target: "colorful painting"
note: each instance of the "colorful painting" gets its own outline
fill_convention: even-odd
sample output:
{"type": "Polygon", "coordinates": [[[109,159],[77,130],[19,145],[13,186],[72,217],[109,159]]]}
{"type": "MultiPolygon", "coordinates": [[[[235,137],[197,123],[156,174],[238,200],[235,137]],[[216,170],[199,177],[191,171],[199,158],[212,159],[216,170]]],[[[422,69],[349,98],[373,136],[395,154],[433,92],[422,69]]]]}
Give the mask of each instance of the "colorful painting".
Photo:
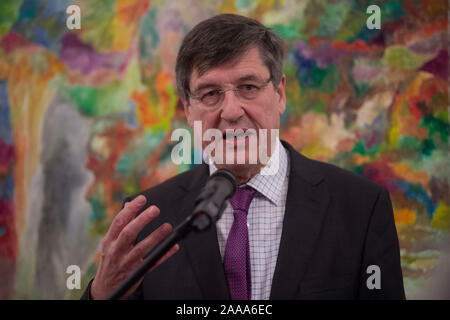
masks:
{"type": "Polygon", "coordinates": [[[345,1],[323,0],[226,0],[220,1],[190,0],[184,1],[164,0],[1,0],[0,5],[0,298],[55,299],[78,298],[96,269],[98,247],[115,214],[119,211],[124,197],[150,187],[188,169],[190,165],[175,165],[169,156],[175,143],[170,138],[173,129],[188,127],[175,90],[174,66],[178,48],[184,35],[198,22],[219,13],[237,13],[255,18],[273,29],[284,39],[286,51],[284,70],[287,78],[287,110],[282,118],[281,136],[306,156],[335,164],[364,176],[384,186],[390,191],[400,243],[406,293],[408,298],[420,297],[435,273],[444,255],[450,232],[449,102],[448,4],[447,0],[349,0],[345,1]],[[71,265],[79,266],[83,275],[82,290],[68,290],[66,268],[71,265]],[[80,7],[82,28],[70,30],[67,25],[67,7],[74,4],[80,7]],[[367,7],[374,4],[379,6],[381,29],[369,29],[367,7]]]}

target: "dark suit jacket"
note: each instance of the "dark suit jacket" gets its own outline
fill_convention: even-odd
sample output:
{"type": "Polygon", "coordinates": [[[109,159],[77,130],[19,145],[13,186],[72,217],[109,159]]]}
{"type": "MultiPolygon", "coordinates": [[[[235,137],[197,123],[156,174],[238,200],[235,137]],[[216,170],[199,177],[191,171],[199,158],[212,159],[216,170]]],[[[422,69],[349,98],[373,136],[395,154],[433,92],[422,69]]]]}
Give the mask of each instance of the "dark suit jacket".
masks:
{"type": "MultiPolygon", "coordinates": [[[[278,257],[270,295],[270,299],[405,299],[398,241],[389,194],[386,189],[362,177],[332,165],[308,159],[297,152],[288,144],[283,142],[290,157],[290,172],[286,208],[278,257]],[[367,280],[374,272],[366,273],[369,265],[377,265],[380,269],[381,289],[367,289],[367,280]]],[[[215,226],[203,233],[192,233],[180,243],[180,251],[146,276],[131,298],[158,299],[229,299],[226,280],[220,254],[215,226]]],[[[137,240],[142,240],[164,221],[176,226],[192,213],[194,202],[209,175],[208,165],[202,164],[142,193],[148,198],[147,206],[154,204],[160,208],[161,214],[155,221],[144,227],[137,240]]]]}

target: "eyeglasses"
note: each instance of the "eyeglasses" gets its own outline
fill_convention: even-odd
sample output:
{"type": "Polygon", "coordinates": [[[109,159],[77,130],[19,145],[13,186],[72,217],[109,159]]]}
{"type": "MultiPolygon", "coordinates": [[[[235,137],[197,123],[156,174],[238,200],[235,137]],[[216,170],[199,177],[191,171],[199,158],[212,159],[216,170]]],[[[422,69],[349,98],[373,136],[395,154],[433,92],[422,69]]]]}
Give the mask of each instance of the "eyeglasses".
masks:
{"type": "Polygon", "coordinates": [[[204,92],[197,95],[189,94],[190,98],[200,101],[201,104],[209,107],[213,107],[217,106],[221,104],[227,91],[234,91],[235,95],[242,101],[250,101],[255,99],[258,95],[261,90],[269,84],[272,79],[271,76],[268,80],[258,85],[256,84],[243,84],[236,87],[224,90],[222,89],[215,89],[204,92]]]}

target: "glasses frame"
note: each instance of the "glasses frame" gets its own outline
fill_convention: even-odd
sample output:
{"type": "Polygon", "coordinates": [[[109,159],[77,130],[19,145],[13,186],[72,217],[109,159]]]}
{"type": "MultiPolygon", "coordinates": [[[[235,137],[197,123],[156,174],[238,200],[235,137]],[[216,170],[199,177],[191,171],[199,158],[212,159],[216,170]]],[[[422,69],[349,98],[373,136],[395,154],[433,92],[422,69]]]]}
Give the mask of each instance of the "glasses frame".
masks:
{"type": "MultiPolygon", "coordinates": [[[[220,96],[219,99],[216,103],[209,105],[202,102],[201,99],[203,95],[195,95],[190,92],[189,93],[189,97],[193,99],[198,100],[200,104],[206,107],[211,108],[219,106],[223,102],[225,95],[226,92],[230,91],[234,91],[235,96],[242,101],[241,99],[246,99],[241,96],[240,97],[239,88],[235,87],[234,88],[217,90],[220,96]]],[[[260,90],[264,88],[272,81],[272,77],[268,77],[270,78],[262,83],[263,84],[257,85],[252,85],[258,88],[258,90],[257,94],[258,94],[260,90]]],[[[255,99],[254,97],[253,99],[249,99],[251,100],[255,99]]]]}

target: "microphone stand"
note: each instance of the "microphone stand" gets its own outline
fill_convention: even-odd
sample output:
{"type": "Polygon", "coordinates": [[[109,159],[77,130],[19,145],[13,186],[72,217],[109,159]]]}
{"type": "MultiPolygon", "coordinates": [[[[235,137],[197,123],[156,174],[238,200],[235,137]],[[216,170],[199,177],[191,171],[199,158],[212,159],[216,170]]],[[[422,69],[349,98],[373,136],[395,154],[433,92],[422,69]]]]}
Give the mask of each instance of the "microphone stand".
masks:
{"type": "Polygon", "coordinates": [[[187,218],[179,225],[174,229],[172,233],[165,238],[153,248],[138,269],[118,287],[115,290],[108,298],[108,300],[116,300],[121,298],[140,278],[144,276],[146,272],[178,242],[186,237],[191,231],[201,232],[207,230],[211,225],[213,220],[218,221],[226,206],[226,200],[234,194],[236,187],[234,184],[233,192],[224,199],[215,195],[215,188],[208,189],[204,188],[198,197],[196,203],[197,204],[192,215],[187,218]]]}

